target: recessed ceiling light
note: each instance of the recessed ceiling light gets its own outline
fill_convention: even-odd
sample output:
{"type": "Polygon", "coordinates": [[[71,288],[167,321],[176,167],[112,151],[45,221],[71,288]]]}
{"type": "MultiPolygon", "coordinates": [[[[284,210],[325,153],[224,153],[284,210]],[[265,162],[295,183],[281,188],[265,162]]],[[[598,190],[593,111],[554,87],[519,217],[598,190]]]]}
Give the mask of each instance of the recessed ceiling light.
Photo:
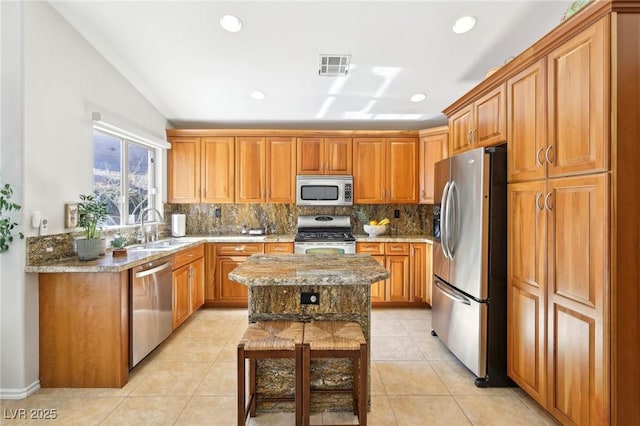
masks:
{"type": "Polygon", "coordinates": [[[223,15],[220,19],[220,24],[222,28],[229,32],[239,32],[242,28],[242,22],[237,16],[226,14],[228,15],[223,15]]]}
{"type": "Polygon", "coordinates": [[[412,95],[410,99],[413,102],[421,102],[426,99],[426,94],[422,93],[419,93],[412,95]]]}
{"type": "Polygon", "coordinates": [[[457,20],[454,24],[452,28],[453,32],[460,34],[465,33],[469,31],[474,27],[476,23],[476,19],[472,16],[463,16],[457,20]]]}
{"type": "Polygon", "coordinates": [[[255,100],[262,100],[264,99],[266,95],[264,92],[260,91],[253,91],[252,93],[251,91],[250,97],[255,100]]]}

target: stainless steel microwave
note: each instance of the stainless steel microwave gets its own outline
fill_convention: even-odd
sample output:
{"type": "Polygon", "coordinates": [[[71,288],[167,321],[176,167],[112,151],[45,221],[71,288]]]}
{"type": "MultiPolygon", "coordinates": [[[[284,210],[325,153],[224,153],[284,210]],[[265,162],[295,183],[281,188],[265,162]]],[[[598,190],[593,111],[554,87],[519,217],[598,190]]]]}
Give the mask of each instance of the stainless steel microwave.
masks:
{"type": "Polygon", "coordinates": [[[296,179],[296,204],[304,206],[349,206],[353,204],[353,177],[349,175],[330,176],[328,175],[298,175],[296,179]]]}

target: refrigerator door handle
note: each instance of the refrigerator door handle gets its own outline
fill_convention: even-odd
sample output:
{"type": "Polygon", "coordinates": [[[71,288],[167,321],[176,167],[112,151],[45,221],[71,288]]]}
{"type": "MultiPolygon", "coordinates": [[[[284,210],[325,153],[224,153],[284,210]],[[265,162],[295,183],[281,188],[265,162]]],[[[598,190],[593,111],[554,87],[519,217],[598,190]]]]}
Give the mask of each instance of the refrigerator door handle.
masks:
{"type": "Polygon", "coordinates": [[[447,214],[448,208],[447,203],[447,199],[450,186],[450,182],[448,180],[444,187],[442,195],[441,212],[441,219],[442,217],[441,226],[441,248],[445,258],[449,259],[449,255],[447,245],[447,236],[448,232],[447,221],[447,214]]]}
{"type": "Polygon", "coordinates": [[[447,241],[447,250],[449,259],[453,260],[454,253],[457,240],[458,214],[457,198],[455,198],[455,194],[457,191],[457,187],[455,181],[452,181],[447,195],[447,209],[446,213],[447,233],[446,237],[447,241]]]}
{"type": "Polygon", "coordinates": [[[434,281],[434,283],[438,289],[440,289],[445,296],[453,300],[453,301],[461,303],[467,305],[471,305],[470,301],[465,297],[461,295],[455,293],[451,290],[439,282],[438,281],[434,281]]]}

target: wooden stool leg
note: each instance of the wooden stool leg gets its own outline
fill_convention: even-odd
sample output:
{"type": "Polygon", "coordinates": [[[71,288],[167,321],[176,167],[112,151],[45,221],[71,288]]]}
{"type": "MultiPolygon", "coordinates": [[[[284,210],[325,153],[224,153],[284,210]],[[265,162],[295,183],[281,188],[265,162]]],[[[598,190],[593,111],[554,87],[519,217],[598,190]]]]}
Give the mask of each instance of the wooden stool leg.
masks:
{"type": "Polygon", "coordinates": [[[249,373],[250,377],[249,393],[251,398],[250,403],[250,416],[255,418],[256,414],[257,393],[256,386],[256,359],[252,357],[249,361],[250,369],[249,373]]]}
{"type": "Polygon", "coordinates": [[[310,426],[310,372],[311,358],[310,347],[308,344],[304,344],[302,354],[302,426],[310,426]]]}
{"type": "Polygon", "coordinates": [[[296,417],[295,422],[296,426],[302,426],[303,416],[303,397],[304,393],[303,388],[303,348],[301,344],[297,344],[295,350],[295,415],[296,417]]]}
{"type": "Polygon", "coordinates": [[[359,393],[358,395],[359,375],[359,368],[361,368],[359,365],[359,357],[354,356],[351,358],[352,366],[352,407],[354,415],[358,415],[358,401],[359,393]]]}
{"type": "Polygon", "coordinates": [[[237,351],[237,425],[240,426],[245,425],[246,416],[245,411],[245,368],[244,345],[239,343],[237,351]]]}
{"type": "Polygon", "coordinates": [[[360,349],[359,372],[358,388],[359,392],[359,414],[358,414],[360,426],[367,426],[367,416],[368,402],[367,398],[368,384],[368,359],[367,344],[361,344],[360,349]]]}

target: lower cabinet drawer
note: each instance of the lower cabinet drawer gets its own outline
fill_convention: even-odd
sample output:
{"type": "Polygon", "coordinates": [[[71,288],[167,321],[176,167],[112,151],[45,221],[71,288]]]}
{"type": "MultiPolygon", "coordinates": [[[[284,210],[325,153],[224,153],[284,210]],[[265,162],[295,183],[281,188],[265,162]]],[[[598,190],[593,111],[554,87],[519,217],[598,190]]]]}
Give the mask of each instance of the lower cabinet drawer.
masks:
{"type": "Polygon", "coordinates": [[[250,255],[258,253],[264,253],[264,243],[216,243],[216,254],[219,255],[237,256],[240,255],[250,255]]]}
{"type": "Polygon", "coordinates": [[[265,254],[292,254],[294,251],[294,244],[287,242],[275,242],[271,243],[265,243],[265,254]]]}

